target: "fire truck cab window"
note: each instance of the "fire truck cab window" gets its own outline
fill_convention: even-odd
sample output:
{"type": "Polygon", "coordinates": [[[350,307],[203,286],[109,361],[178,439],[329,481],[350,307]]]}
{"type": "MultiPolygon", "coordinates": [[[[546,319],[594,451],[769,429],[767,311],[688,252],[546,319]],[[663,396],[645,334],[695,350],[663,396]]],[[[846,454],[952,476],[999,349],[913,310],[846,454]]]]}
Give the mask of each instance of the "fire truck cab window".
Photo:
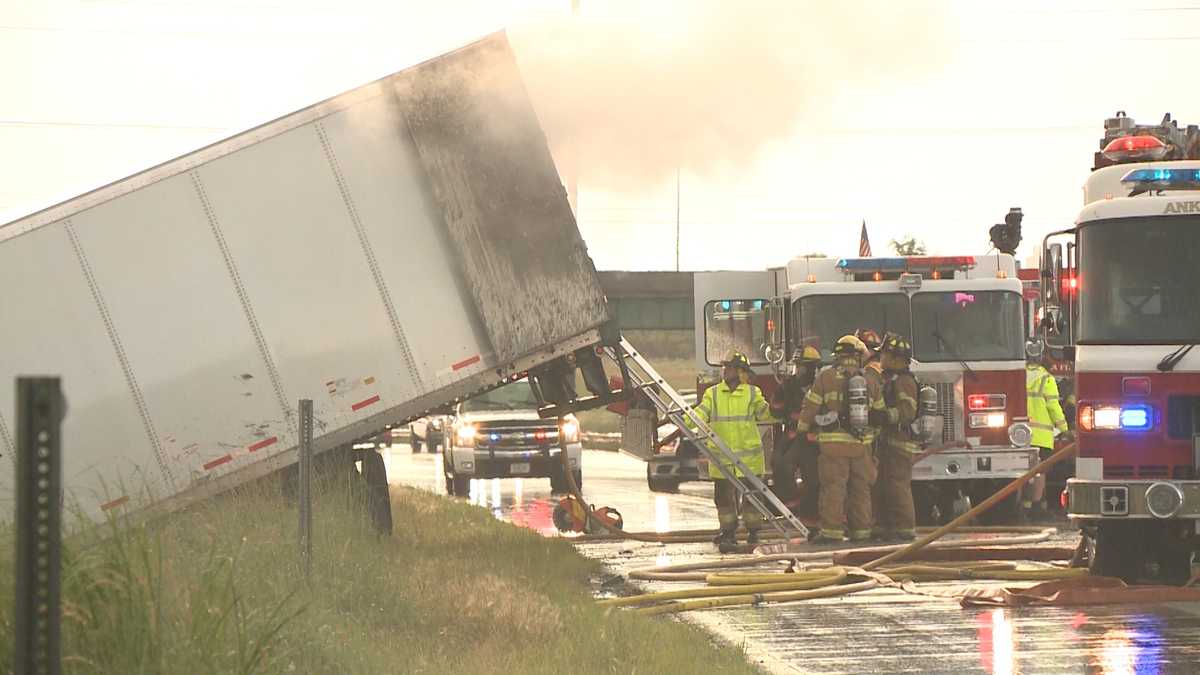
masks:
{"type": "Polygon", "coordinates": [[[1200,334],[1200,241],[1200,218],[1193,216],[1153,216],[1088,223],[1080,231],[1080,308],[1079,343],[1174,344],[1195,342],[1200,334]]]}
{"type": "Polygon", "coordinates": [[[796,301],[797,327],[800,342],[818,348],[824,361],[832,360],[832,348],[838,339],[859,329],[873,329],[881,336],[890,331],[911,336],[910,314],[907,296],[902,293],[890,293],[870,294],[853,294],[819,295],[805,296],[796,301]]]}
{"type": "Polygon", "coordinates": [[[767,301],[762,299],[733,299],[708,302],[705,306],[705,341],[706,363],[717,367],[731,351],[740,351],[755,365],[766,365],[760,347],[765,341],[767,301]]]}
{"type": "Polygon", "coordinates": [[[1021,328],[1022,298],[1018,293],[1006,291],[950,291],[915,293],[912,299],[913,322],[915,331],[913,337],[914,359],[926,363],[935,362],[1024,360],[1024,336],[1021,328]]]}

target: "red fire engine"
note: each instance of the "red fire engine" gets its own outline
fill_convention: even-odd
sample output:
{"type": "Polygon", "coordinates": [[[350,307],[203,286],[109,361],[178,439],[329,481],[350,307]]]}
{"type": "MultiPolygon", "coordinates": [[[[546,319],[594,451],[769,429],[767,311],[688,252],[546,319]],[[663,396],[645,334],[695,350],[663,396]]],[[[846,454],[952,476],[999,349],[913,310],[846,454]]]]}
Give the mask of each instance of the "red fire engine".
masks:
{"type": "Polygon", "coordinates": [[[1139,125],[1122,113],[1108,120],[1093,169],[1084,187],[1085,205],[1073,228],[1048,235],[1043,245],[1043,297],[1046,331],[1072,343],[1076,377],[1078,450],[1075,478],[1069,481],[1066,495],[1068,514],[1086,533],[1093,572],[1134,580],[1150,570],[1149,563],[1168,579],[1186,580],[1200,535],[1200,353],[1192,352],[1200,333],[1200,128],[1181,129],[1168,115],[1159,125],[1139,125]]]}

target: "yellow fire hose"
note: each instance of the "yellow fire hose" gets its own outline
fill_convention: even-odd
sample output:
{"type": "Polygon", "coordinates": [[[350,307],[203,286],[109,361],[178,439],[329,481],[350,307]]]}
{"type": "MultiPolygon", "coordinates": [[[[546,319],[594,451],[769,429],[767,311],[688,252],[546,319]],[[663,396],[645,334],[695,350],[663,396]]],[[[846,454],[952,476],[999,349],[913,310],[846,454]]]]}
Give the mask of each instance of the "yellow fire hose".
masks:
{"type": "MultiPolygon", "coordinates": [[[[702,570],[758,566],[768,562],[812,560],[832,556],[831,550],[765,555],[739,560],[720,560],[632,571],[630,579],[685,581],[705,581],[709,586],[604,600],[599,604],[612,607],[668,602],[635,610],[639,614],[654,615],[720,607],[790,602],[852,594],[886,585],[898,585],[902,581],[928,581],[961,579],[1044,580],[1068,578],[1087,574],[1087,570],[1058,568],[1016,569],[1008,563],[964,563],[954,566],[930,564],[906,565],[880,569],[887,563],[912,555],[953,531],[965,531],[967,523],[1011,495],[1047,468],[1075,453],[1077,445],[1072,443],[1052,455],[971,510],[909,545],[872,547],[860,550],[875,550],[886,554],[856,569],[836,566],[787,573],[734,575],[710,574],[702,570]],[[865,578],[853,583],[842,583],[853,577],[865,578]]],[[[565,452],[560,455],[566,480],[571,493],[585,508],[588,518],[611,534],[579,538],[585,540],[626,539],[657,543],[670,543],[711,536],[709,531],[678,533],[635,533],[618,530],[596,516],[583,498],[565,452]]],[[[1050,528],[1027,536],[988,540],[990,546],[1044,542],[1054,530],[1050,528]]],[[[976,546],[977,541],[951,542],[936,544],[940,548],[976,546]]],[[[1012,532],[1014,528],[970,528],[978,532],[1012,532]]]]}

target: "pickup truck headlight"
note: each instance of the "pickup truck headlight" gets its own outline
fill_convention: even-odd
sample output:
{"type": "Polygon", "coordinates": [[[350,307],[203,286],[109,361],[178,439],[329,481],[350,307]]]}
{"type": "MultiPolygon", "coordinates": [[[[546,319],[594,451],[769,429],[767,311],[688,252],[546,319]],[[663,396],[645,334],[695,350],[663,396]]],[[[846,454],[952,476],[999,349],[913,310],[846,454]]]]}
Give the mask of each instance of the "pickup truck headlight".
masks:
{"type": "Polygon", "coordinates": [[[563,444],[576,443],[580,442],[580,430],[578,422],[572,419],[568,419],[563,421],[560,432],[560,436],[563,444]]]}
{"type": "Polygon", "coordinates": [[[431,426],[435,429],[441,429],[443,425],[443,421],[440,419],[435,419],[430,422],[431,426]]]}
{"type": "Polygon", "coordinates": [[[478,431],[477,426],[472,424],[468,424],[457,428],[455,435],[457,444],[462,447],[474,447],[476,438],[478,431]]]}

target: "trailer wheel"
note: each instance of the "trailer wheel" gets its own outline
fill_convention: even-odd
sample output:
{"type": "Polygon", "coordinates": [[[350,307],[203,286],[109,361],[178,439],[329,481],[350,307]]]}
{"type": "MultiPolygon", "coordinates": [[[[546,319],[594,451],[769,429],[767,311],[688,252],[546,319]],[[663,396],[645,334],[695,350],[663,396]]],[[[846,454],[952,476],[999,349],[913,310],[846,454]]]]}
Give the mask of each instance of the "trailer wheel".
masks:
{"type": "Polygon", "coordinates": [[[1119,578],[1129,584],[1135,583],[1141,575],[1144,559],[1141,533],[1136,522],[1102,522],[1097,525],[1094,535],[1089,538],[1088,548],[1089,570],[1093,575],[1115,577],[1119,578]]]}
{"type": "Polygon", "coordinates": [[[389,490],[384,461],[379,452],[369,451],[362,456],[362,473],[367,485],[367,507],[373,526],[380,535],[391,535],[393,530],[393,523],[389,490]]]}

